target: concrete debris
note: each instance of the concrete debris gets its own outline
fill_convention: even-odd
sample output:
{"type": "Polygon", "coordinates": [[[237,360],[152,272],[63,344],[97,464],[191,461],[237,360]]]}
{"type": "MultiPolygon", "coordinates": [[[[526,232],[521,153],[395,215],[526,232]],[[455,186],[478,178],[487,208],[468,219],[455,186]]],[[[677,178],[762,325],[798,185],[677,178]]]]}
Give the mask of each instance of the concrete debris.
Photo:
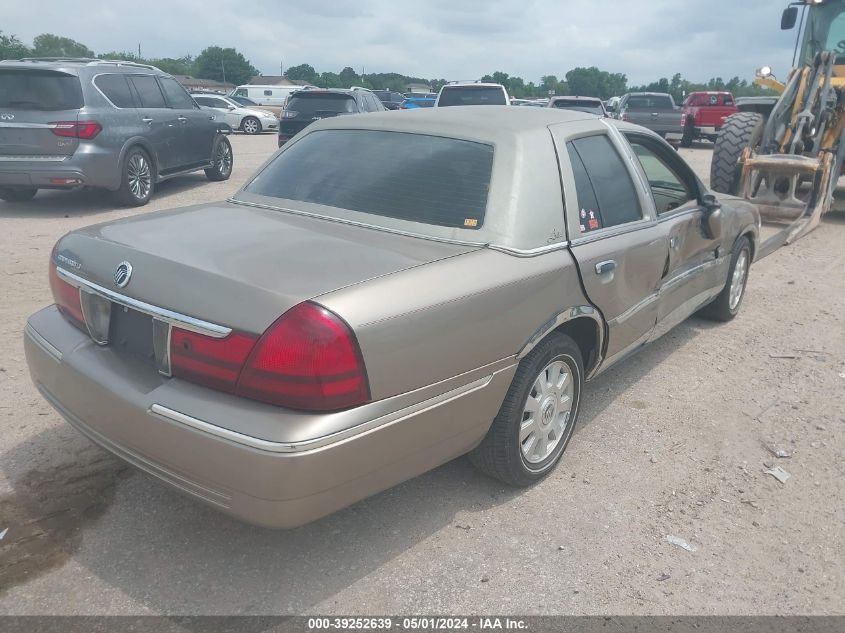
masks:
{"type": "Polygon", "coordinates": [[[679,537],[672,535],[667,535],[665,538],[668,543],[675,545],[690,552],[696,552],[697,548],[685,540],[679,537]]]}
{"type": "Polygon", "coordinates": [[[777,466],[778,467],[770,468],[764,470],[764,474],[768,474],[776,478],[779,482],[783,484],[790,479],[791,475],[781,467],[777,466]]]}

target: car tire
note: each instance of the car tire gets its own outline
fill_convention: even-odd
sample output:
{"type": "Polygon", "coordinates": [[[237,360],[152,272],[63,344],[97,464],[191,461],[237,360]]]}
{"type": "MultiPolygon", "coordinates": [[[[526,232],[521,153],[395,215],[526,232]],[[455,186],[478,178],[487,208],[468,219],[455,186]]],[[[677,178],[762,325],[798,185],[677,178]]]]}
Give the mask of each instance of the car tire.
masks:
{"type": "Polygon", "coordinates": [[[714,191],[734,195],[738,194],[741,173],[741,169],[738,163],[742,153],[747,147],[755,147],[761,142],[765,124],[765,118],[761,114],[753,112],[739,112],[728,117],[725,121],[715,142],[711,165],[710,186],[714,191]]]}
{"type": "Polygon", "coordinates": [[[147,152],[139,147],[133,147],[127,153],[123,162],[120,188],[114,193],[119,205],[135,207],[146,205],[152,196],[155,186],[155,172],[153,164],[147,152]]]}
{"type": "Polygon", "coordinates": [[[215,142],[212,157],[212,167],[208,168],[204,170],[208,180],[217,182],[228,180],[232,173],[234,161],[232,147],[229,140],[224,136],[220,135],[215,142]]]}
{"type": "Polygon", "coordinates": [[[743,236],[736,241],[732,250],[730,264],[725,286],[715,300],[706,306],[699,312],[700,316],[712,320],[724,322],[730,321],[738,314],[744,298],[752,259],[751,244],[747,237],[743,236]]]}
{"type": "Polygon", "coordinates": [[[242,120],[241,125],[241,130],[246,134],[252,135],[256,134],[260,134],[262,131],[262,126],[260,121],[255,117],[251,116],[247,116],[242,120]]]}
{"type": "Polygon", "coordinates": [[[560,459],[572,435],[577,420],[584,373],[582,356],[579,347],[569,336],[553,332],[520,361],[504,401],[485,438],[469,455],[471,463],[482,472],[512,486],[523,487],[531,485],[552,471],[560,459]]]}
{"type": "Polygon", "coordinates": [[[8,202],[24,202],[29,201],[34,198],[38,190],[39,189],[32,187],[0,187],[0,200],[8,202]]]}
{"type": "Polygon", "coordinates": [[[694,126],[686,125],[683,130],[683,134],[680,142],[680,146],[684,148],[690,148],[693,144],[695,132],[694,126]]]}

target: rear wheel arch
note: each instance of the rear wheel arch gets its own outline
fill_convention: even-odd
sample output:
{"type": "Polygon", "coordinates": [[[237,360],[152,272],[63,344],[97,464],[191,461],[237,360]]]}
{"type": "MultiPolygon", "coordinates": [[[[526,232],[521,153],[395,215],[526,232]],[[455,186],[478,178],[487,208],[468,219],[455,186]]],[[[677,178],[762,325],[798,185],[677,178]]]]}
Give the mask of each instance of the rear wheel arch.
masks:
{"type": "Polygon", "coordinates": [[[550,336],[556,333],[565,334],[575,341],[581,353],[586,377],[590,377],[601,362],[604,343],[604,323],[598,310],[591,306],[575,306],[560,313],[540,327],[523,347],[517,356],[520,360],[526,356],[535,348],[550,336]]]}
{"type": "MultiPolygon", "coordinates": [[[[118,163],[119,173],[119,178],[122,177],[122,171],[127,156],[131,150],[137,147],[144,150],[150,159],[152,165],[154,182],[157,182],[159,172],[157,156],[151,145],[141,138],[135,138],[128,141],[124,146],[121,151],[118,163]]],[[[118,181],[118,189],[120,185],[120,181],[118,181]]]]}

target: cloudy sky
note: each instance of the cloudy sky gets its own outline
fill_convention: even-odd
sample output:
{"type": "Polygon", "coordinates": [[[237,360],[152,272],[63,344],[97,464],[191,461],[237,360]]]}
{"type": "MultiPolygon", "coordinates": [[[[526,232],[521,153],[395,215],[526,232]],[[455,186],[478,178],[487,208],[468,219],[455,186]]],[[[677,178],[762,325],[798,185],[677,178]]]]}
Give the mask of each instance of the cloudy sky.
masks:
{"type": "Polygon", "coordinates": [[[394,72],[430,78],[468,79],[499,70],[537,82],[542,74],[562,75],[574,66],[593,66],[627,74],[632,85],[680,72],[690,80],[705,80],[713,76],[753,78],[754,69],[768,63],[780,77],[790,65],[795,31],[781,33],[778,20],[787,0],[250,0],[148,0],[130,3],[113,0],[88,0],[80,10],[67,11],[67,0],[35,0],[31,2],[5,3],[0,28],[28,43],[39,33],[50,32],[74,38],[98,52],[142,49],[147,57],[178,57],[213,44],[238,48],[264,74],[278,74],[280,62],[287,66],[308,62],[321,72],[350,65],[360,72],[394,72]]]}

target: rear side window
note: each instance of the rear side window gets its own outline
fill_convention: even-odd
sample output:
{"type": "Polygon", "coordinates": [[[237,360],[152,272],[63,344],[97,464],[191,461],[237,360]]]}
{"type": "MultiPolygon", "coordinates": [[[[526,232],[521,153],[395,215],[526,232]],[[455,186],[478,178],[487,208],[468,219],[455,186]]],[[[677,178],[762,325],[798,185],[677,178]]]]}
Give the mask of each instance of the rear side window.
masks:
{"type": "Polygon", "coordinates": [[[732,96],[730,95],[725,95],[723,99],[723,105],[727,106],[731,106],[734,105],[734,101],[732,96]]]}
{"type": "Polygon", "coordinates": [[[358,111],[356,103],[352,96],[343,94],[304,92],[293,96],[288,100],[287,110],[297,112],[301,116],[311,117],[316,116],[332,116],[342,113],[354,113],[358,111]]]}
{"type": "Polygon", "coordinates": [[[264,96],[272,96],[272,90],[264,90],[263,93],[264,96]]]}
{"type": "Polygon", "coordinates": [[[604,113],[601,103],[597,101],[570,99],[555,99],[553,102],[553,108],[567,109],[600,115],[604,113]]]}
{"type": "Polygon", "coordinates": [[[462,86],[460,87],[447,87],[442,90],[438,106],[479,105],[507,105],[507,103],[504,92],[501,88],[491,87],[484,87],[462,86]]]}
{"type": "Polygon", "coordinates": [[[670,96],[650,95],[636,95],[629,97],[626,103],[626,108],[637,109],[672,109],[673,107],[670,96]]]}
{"type": "MultiPolygon", "coordinates": [[[[311,203],[431,225],[477,230],[483,225],[491,176],[494,150],[491,145],[461,140],[408,133],[362,130],[323,130],[310,133],[277,156],[246,188],[247,193],[311,203]]],[[[337,217],[345,217],[343,213],[332,213],[337,217]]]]}
{"type": "Polygon", "coordinates": [[[595,135],[566,143],[576,181],[576,192],[579,204],[579,224],[582,233],[632,222],[642,219],[642,209],[631,177],[622,159],[606,135],[595,135]]]}
{"type": "Polygon", "coordinates": [[[80,109],[84,104],[80,83],[77,76],[57,72],[32,70],[0,70],[0,108],[54,111],[80,109]]]}
{"type": "Polygon", "coordinates": [[[148,108],[167,108],[165,101],[155,77],[147,75],[132,75],[129,79],[136,91],[140,100],[141,107],[148,108]]]}
{"type": "Polygon", "coordinates": [[[113,74],[105,74],[95,78],[94,82],[98,89],[118,108],[131,108],[135,107],[135,101],[125,75],[113,74]]]}
{"type": "Polygon", "coordinates": [[[160,77],[159,79],[170,107],[176,109],[194,109],[194,104],[192,99],[181,85],[174,79],[167,77],[160,77]]]}

